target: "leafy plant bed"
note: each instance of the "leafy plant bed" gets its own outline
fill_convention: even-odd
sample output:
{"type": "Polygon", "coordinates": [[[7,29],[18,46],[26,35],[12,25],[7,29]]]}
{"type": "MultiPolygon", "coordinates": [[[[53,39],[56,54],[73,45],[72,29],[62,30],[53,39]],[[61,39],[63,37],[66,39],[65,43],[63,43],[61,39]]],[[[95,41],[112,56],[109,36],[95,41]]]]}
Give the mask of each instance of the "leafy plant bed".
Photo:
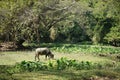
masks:
{"type": "MultiPolygon", "coordinates": [[[[38,70],[34,71],[36,70],[32,71],[29,71],[29,67],[27,70],[26,68],[21,70],[20,73],[18,69],[19,66],[17,65],[13,67],[6,67],[6,69],[4,65],[4,67],[0,67],[3,70],[0,76],[0,80],[30,80],[28,79],[37,80],[41,79],[50,80],[100,80],[98,79],[105,80],[119,80],[120,78],[120,74],[118,70],[118,72],[114,69],[108,69],[110,68],[105,69],[105,68],[100,69],[96,67],[98,69],[86,69],[76,70],[73,68],[71,68],[67,69],[67,68],[62,70],[58,70],[53,68],[49,68],[49,69],[45,67],[46,68],[42,68],[37,71],[38,70]],[[14,72],[11,72],[12,71],[14,72]]],[[[23,64],[21,65],[25,64],[38,63],[43,64],[45,63],[37,62],[33,62],[23,61],[19,64],[23,64]]],[[[49,66],[49,62],[48,65],[46,62],[46,66],[47,65],[49,66]]]]}
{"type": "Polygon", "coordinates": [[[28,46],[29,46],[33,48],[40,47],[48,47],[52,49],[53,51],[63,53],[81,53],[79,52],[84,53],[88,53],[86,54],[93,53],[97,53],[95,54],[102,53],[117,54],[119,54],[120,52],[120,47],[107,46],[99,45],[94,45],[82,44],[76,43],[78,44],[72,44],[58,43],[43,43],[39,44],[31,43],[27,44],[27,43],[23,45],[28,46]]]}
{"type": "Polygon", "coordinates": [[[76,60],[72,60],[65,58],[61,57],[63,58],[56,60],[51,60],[48,62],[42,62],[36,61],[38,62],[30,61],[23,61],[19,63],[15,64],[15,66],[7,71],[11,74],[15,72],[20,72],[27,71],[31,72],[34,71],[49,70],[73,70],[71,69],[76,70],[85,70],[100,69],[104,70],[107,69],[115,69],[119,67],[120,66],[119,64],[109,63],[94,63],[87,61],[82,61],[80,62],[76,60]]]}

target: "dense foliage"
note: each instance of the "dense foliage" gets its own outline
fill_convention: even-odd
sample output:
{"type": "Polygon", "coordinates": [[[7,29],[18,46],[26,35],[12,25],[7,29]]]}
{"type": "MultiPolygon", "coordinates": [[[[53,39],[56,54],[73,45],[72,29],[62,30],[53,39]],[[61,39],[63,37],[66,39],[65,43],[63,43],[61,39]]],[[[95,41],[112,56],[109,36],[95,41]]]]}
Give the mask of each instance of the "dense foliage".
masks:
{"type": "Polygon", "coordinates": [[[107,43],[111,44],[115,46],[120,46],[120,32],[119,34],[120,28],[120,14],[119,16],[120,11],[119,6],[120,8],[120,4],[119,0],[0,0],[0,41],[17,41],[24,40],[28,42],[49,42],[53,41],[62,42],[76,42],[87,41],[91,41],[96,44],[99,43],[107,43]]]}
{"type": "Polygon", "coordinates": [[[81,53],[90,54],[88,53],[95,54],[100,54],[98,53],[107,54],[119,54],[120,53],[120,49],[116,47],[112,46],[103,46],[102,44],[98,45],[89,45],[92,43],[86,42],[87,43],[83,42],[85,43],[81,43],[71,44],[72,43],[68,44],[62,43],[64,44],[60,43],[41,43],[40,45],[38,44],[33,43],[29,44],[24,44],[25,46],[29,46],[33,48],[36,47],[46,47],[46,46],[50,48],[52,51],[56,53],[56,52],[63,53],[81,53]]]}
{"type": "Polygon", "coordinates": [[[49,70],[73,70],[71,69],[78,70],[86,70],[101,69],[107,69],[105,68],[109,69],[113,69],[111,68],[117,69],[119,66],[115,64],[111,63],[94,63],[87,61],[82,61],[80,62],[76,60],[72,60],[65,58],[61,57],[63,58],[54,61],[50,61],[47,63],[40,62],[38,61],[39,62],[27,61],[23,61],[19,63],[18,63],[13,67],[9,69],[8,68],[8,73],[14,73],[19,72],[30,71],[28,72],[34,71],[49,70]]]}

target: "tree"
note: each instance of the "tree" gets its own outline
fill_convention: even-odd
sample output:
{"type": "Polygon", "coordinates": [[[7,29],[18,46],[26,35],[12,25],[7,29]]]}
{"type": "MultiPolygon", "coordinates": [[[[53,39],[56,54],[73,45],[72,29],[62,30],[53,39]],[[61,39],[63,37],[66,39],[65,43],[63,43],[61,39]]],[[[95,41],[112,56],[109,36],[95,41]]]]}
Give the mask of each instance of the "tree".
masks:
{"type": "Polygon", "coordinates": [[[108,0],[110,1],[104,0],[8,0],[10,1],[4,0],[0,0],[0,40],[5,41],[11,41],[20,42],[20,43],[24,41],[31,42],[36,42],[40,43],[41,42],[60,41],[76,42],[90,40],[97,44],[98,43],[109,41],[114,31],[114,28],[120,29],[118,28],[120,19],[119,12],[120,14],[119,4],[119,0],[108,0]]]}
{"type": "Polygon", "coordinates": [[[23,0],[18,0],[14,1],[14,0],[5,1],[1,0],[0,3],[1,4],[0,9],[0,13],[1,11],[0,16],[1,14],[0,23],[0,32],[1,30],[0,35],[0,39],[4,41],[13,41],[17,44],[19,44],[19,46],[22,46],[23,40],[22,33],[21,33],[23,28],[21,27],[20,26],[20,22],[21,20],[19,16],[21,15],[19,14],[22,14],[23,7],[24,8],[29,4],[24,4],[25,1],[23,0]]]}
{"type": "Polygon", "coordinates": [[[108,41],[107,42],[115,46],[120,46],[120,32],[119,34],[120,30],[120,17],[119,12],[120,14],[120,10],[119,6],[120,8],[120,4],[119,0],[111,0],[111,8],[110,6],[111,10],[114,10],[110,13],[114,16],[111,17],[113,17],[115,22],[114,23],[113,27],[111,27],[110,32],[107,34],[106,35],[104,39],[108,41]]]}
{"type": "MultiPolygon", "coordinates": [[[[5,15],[2,13],[0,17],[3,17],[1,16],[5,17],[5,21],[4,19],[3,22],[0,26],[1,26],[0,31],[1,29],[1,35],[7,38],[6,34],[11,37],[12,38],[7,41],[14,41],[18,40],[22,38],[28,40],[36,40],[32,38],[38,38],[36,39],[39,43],[41,37],[49,37],[49,32],[50,28],[51,28],[59,22],[65,20],[68,16],[70,12],[70,9],[74,3],[74,1],[70,0],[69,3],[63,3],[66,1],[56,0],[43,0],[45,1],[39,0],[29,0],[25,1],[23,0],[20,0],[16,1],[1,1],[2,8],[1,6],[0,11],[4,12],[5,7],[7,7],[6,10],[5,15]],[[9,6],[7,6],[7,3],[9,3],[9,6]],[[3,32],[7,32],[3,34],[2,34],[3,32]],[[8,34],[9,32],[9,35],[8,34]]],[[[2,18],[1,19],[2,22],[2,18]]]]}
{"type": "Polygon", "coordinates": [[[106,36],[104,39],[106,39],[108,42],[109,43],[115,46],[120,46],[120,26],[114,26],[116,27],[112,27],[110,31],[106,36]]]}

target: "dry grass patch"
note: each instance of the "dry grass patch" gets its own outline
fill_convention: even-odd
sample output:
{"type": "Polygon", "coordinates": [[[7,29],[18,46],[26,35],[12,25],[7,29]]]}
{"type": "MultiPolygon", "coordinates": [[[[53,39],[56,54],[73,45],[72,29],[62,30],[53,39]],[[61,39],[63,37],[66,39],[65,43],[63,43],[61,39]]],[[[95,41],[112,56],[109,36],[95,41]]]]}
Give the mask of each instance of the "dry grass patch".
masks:
{"type": "MultiPolygon", "coordinates": [[[[34,55],[35,57],[34,52],[35,51],[16,51],[12,52],[0,52],[0,65],[12,65],[16,63],[16,62],[20,62],[24,60],[27,61],[34,61],[34,55]]],[[[79,61],[83,61],[98,62],[110,62],[113,60],[106,58],[102,57],[104,58],[102,58],[98,56],[91,54],[75,53],[77,54],[73,53],[69,54],[65,53],[61,53],[53,52],[54,56],[55,54],[55,59],[60,59],[61,57],[65,57],[69,59],[74,59],[79,61]]],[[[45,56],[40,56],[40,60],[44,62],[45,62],[49,60],[45,60],[45,56]]]]}

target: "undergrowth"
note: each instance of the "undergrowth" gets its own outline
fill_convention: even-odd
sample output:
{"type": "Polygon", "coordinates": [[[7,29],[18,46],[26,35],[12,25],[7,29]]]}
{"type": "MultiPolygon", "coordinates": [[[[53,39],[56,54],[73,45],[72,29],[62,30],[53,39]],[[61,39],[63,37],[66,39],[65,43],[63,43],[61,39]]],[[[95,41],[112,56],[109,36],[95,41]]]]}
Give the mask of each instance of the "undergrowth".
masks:
{"type": "MultiPolygon", "coordinates": [[[[120,76],[119,71],[120,73],[120,64],[103,63],[95,63],[88,61],[80,61],[68,59],[64,57],[61,58],[57,60],[50,60],[47,62],[35,61],[37,62],[33,61],[22,61],[18,63],[17,62],[14,66],[10,66],[8,67],[4,65],[5,66],[0,66],[0,75],[1,73],[0,78],[0,80],[13,80],[11,79],[20,80],[24,80],[24,75],[25,76],[29,76],[29,74],[33,74],[38,75],[43,74],[43,73],[48,75],[49,74],[50,74],[49,77],[51,74],[55,76],[60,76],[65,77],[65,80],[88,80],[95,78],[96,80],[100,78],[100,79],[104,80],[104,78],[108,77],[108,80],[110,79],[114,80],[118,79],[119,80],[120,76]],[[21,77],[14,74],[19,74],[19,75],[23,74],[23,75],[23,77],[21,77]],[[23,73],[28,73],[26,74],[23,73]]],[[[27,78],[26,80],[28,80],[27,78]]],[[[49,80],[48,78],[47,80],[49,80]]]]}
{"type": "Polygon", "coordinates": [[[26,42],[25,46],[31,46],[32,48],[41,47],[48,47],[52,49],[53,51],[63,53],[80,53],[78,52],[87,53],[108,53],[113,54],[120,53],[120,48],[118,47],[109,46],[99,45],[95,45],[81,44],[77,43],[79,44],[66,44],[62,43],[64,44],[60,43],[45,43],[37,44],[33,43],[27,44],[26,42]]]}
{"type": "Polygon", "coordinates": [[[11,74],[17,72],[22,72],[27,71],[31,72],[34,71],[49,70],[85,70],[100,69],[113,69],[118,71],[119,69],[120,71],[119,67],[120,65],[116,64],[108,63],[93,63],[89,61],[82,61],[80,62],[76,60],[72,60],[62,57],[61,59],[55,60],[49,60],[51,61],[44,63],[46,62],[42,62],[38,61],[37,62],[31,61],[23,61],[19,63],[15,64],[15,66],[7,71],[11,74]]]}

